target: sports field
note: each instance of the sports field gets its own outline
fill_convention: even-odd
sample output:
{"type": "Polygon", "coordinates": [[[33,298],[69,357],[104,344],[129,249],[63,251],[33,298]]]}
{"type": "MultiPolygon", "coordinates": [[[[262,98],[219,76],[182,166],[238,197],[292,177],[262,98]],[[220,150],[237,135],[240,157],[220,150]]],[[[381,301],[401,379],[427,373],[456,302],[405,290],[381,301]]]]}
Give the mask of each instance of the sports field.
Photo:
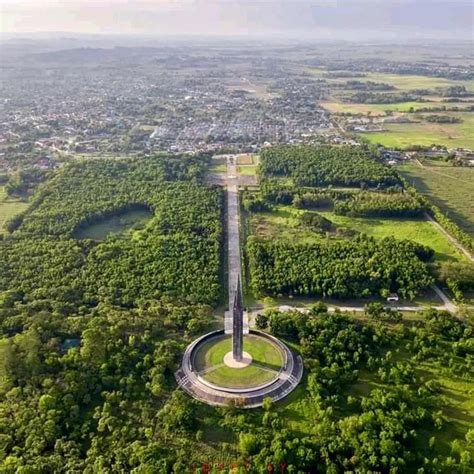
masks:
{"type": "Polygon", "coordinates": [[[228,387],[239,388],[250,387],[262,384],[273,379],[281,368],[283,364],[283,355],[278,347],[267,339],[253,335],[246,335],[244,338],[243,350],[252,356],[252,363],[246,367],[242,368],[231,368],[224,364],[224,356],[232,350],[232,340],[231,336],[224,336],[211,340],[204,344],[199,348],[194,360],[194,365],[196,369],[205,380],[223,387],[228,387]]]}

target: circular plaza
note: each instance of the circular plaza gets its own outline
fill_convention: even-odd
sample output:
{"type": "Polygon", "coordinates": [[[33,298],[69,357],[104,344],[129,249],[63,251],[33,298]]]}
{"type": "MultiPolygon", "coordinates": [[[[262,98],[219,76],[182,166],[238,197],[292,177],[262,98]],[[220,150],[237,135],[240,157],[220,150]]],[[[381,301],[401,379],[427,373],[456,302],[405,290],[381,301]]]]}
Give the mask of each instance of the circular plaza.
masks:
{"type": "Polygon", "coordinates": [[[262,332],[251,330],[243,338],[243,351],[241,360],[237,361],[232,356],[232,337],[221,329],[205,335],[190,344],[185,352],[181,367],[175,375],[180,386],[192,396],[197,399],[213,405],[228,405],[233,404],[247,408],[260,407],[267,396],[276,401],[284,397],[294,389],[301,379],[303,370],[301,357],[296,355],[283,343],[272,336],[262,332]]]}

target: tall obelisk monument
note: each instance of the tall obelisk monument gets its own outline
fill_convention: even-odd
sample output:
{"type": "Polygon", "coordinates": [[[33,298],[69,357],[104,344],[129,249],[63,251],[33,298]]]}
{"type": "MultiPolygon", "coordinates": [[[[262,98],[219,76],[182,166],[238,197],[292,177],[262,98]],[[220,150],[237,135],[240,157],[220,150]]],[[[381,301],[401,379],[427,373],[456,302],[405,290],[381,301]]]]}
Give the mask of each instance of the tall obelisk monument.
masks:
{"type": "Polygon", "coordinates": [[[240,275],[238,278],[236,292],[235,290],[233,305],[232,310],[233,326],[232,341],[233,359],[237,361],[242,361],[243,353],[243,321],[244,309],[242,303],[242,296],[240,282],[240,275]]]}

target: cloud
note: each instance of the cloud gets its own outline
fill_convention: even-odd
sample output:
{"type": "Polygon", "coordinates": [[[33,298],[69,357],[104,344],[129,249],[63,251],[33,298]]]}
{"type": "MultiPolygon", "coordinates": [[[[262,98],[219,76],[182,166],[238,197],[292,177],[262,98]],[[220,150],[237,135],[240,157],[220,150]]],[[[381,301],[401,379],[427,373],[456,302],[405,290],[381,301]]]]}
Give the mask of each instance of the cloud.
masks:
{"type": "Polygon", "coordinates": [[[468,0],[147,0],[1,0],[1,31],[16,32],[45,31],[174,35],[189,34],[224,35],[270,35],[309,38],[393,38],[418,36],[451,38],[470,38],[473,24],[472,3],[468,0]]]}

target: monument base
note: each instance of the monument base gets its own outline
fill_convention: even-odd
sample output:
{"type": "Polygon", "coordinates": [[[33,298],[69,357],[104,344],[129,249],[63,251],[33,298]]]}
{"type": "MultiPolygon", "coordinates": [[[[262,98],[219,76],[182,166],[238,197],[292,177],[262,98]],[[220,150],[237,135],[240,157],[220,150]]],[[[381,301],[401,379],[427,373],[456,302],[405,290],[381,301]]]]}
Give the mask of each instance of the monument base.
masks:
{"type": "Polygon", "coordinates": [[[231,352],[226,353],[224,357],[224,362],[228,367],[233,368],[242,368],[246,367],[251,364],[252,360],[252,356],[248,353],[247,352],[243,352],[242,356],[242,360],[239,361],[234,359],[232,350],[231,352]]]}

